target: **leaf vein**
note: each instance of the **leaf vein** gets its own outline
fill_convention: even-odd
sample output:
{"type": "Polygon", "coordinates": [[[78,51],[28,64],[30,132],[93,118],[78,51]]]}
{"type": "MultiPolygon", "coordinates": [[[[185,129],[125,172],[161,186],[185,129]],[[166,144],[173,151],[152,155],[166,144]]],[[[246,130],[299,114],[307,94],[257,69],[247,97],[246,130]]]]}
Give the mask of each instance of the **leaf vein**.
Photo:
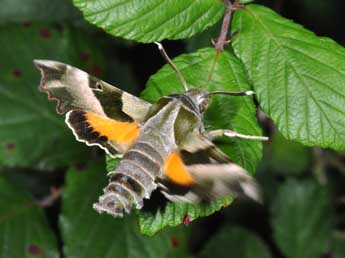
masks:
{"type": "Polygon", "coordinates": [[[297,72],[293,66],[291,66],[292,69],[296,76],[304,87],[307,93],[316,105],[327,121],[330,126],[333,130],[334,132],[338,132],[337,131],[330,120],[329,119],[325,112],[322,108],[320,104],[315,98],[311,91],[309,89],[305,82],[297,72]]]}
{"type": "Polygon", "coordinates": [[[88,13],[85,13],[85,17],[95,16],[95,15],[110,11],[115,8],[122,6],[123,6],[130,3],[131,2],[133,2],[133,0],[126,0],[122,2],[114,2],[116,3],[105,8],[103,8],[99,10],[88,13]]]}

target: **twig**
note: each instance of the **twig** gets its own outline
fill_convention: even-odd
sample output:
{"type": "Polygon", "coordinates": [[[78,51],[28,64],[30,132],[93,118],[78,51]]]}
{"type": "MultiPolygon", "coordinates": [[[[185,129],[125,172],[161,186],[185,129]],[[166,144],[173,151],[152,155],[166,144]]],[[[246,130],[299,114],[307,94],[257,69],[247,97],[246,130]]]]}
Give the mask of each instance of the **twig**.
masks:
{"type": "Polygon", "coordinates": [[[313,154],[315,162],[314,164],[313,171],[314,174],[316,178],[321,185],[325,185],[327,183],[326,170],[326,159],[325,161],[323,150],[320,148],[317,147],[313,148],[313,154]]]}
{"type": "Polygon", "coordinates": [[[222,24],[221,31],[219,36],[215,43],[215,47],[218,53],[224,51],[224,45],[229,43],[228,39],[227,41],[227,36],[229,29],[231,18],[233,11],[238,10],[236,9],[242,8],[245,6],[240,4],[239,5],[239,0],[235,0],[233,4],[229,1],[231,0],[224,0],[226,7],[226,9],[222,24]]]}
{"type": "Polygon", "coordinates": [[[236,10],[245,6],[240,4],[239,5],[239,0],[235,0],[233,4],[232,4],[230,0],[224,0],[226,7],[221,29],[219,36],[216,41],[212,40],[213,45],[215,46],[216,52],[208,77],[208,81],[211,81],[218,58],[220,53],[224,51],[224,45],[229,44],[230,40],[227,40],[227,37],[229,29],[232,13],[236,10]]]}
{"type": "Polygon", "coordinates": [[[61,195],[63,191],[63,188],[58,188],[52,187],[50,190],[50,194],[46,197],[41,200],[36,200],[25,203],[19,207],[17,207],[9,212],[4,214],[5,215],[0,216],[0,223],[12,217],[17,215],[17,214],[26,210],[36,205],[37,205],[44,208],[47,207],[52,206],[55,202],[61,195]]]}
{"type": "Polygon", "coordinates": [[[343,240],[345,240],[345,233],[339,230],[335,231],[335,234],[334,235],[342,239],[343,240]]]}
{"type": "Polygon", "coordinates": [[[62,194],[63,188],[58,188],[52,187],[50,190],[50,194],[41,200],[34,201],[36,202],[34,203],[42,207],[48,207],[53,205],[58,198],[60,198],[61,194],[62,194]]]}
{"type": "Polygon", "coordinates": [[[341,204],[345,204],[345,196],[340,196],[340,197],[336,199],[336,203],[341,204]]]}

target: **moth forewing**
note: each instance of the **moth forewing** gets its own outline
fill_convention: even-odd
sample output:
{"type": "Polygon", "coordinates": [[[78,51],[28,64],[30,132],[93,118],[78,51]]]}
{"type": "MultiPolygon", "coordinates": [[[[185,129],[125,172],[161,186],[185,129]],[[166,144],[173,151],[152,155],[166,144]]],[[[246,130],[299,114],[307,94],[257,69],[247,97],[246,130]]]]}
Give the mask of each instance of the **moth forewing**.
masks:
{"type": "Polygon", "coordinates": [[[101,80],[94,77],[79,69],[66,64],[55,61],[47,60],[34,60],[34,63],[41,73],[40,90],[48,94],[48,98],[57,101],[56,112],[62,114],[66,113],[66,123],[71,129],[77,140],[85,143],[90,146],[97,146],[103,149],[109,154],[114,157],[121,155],[132,145],[139,131],[139,124],[146,119],[147,114],[151,108],[151,104],[143,100],[121,90],[101,80]],[[132,134],[127,137],[124,131],[131,130],[132,134]]]}
{"type": "Polygon", "coordinates": [[[34,60],[35,66],[40,70],[41,74],[40,90],[47,93],[49,98],[57,101],[57,113],[62,114],[72,110],[79,110],[88,111],[96,114],[103,115],[118,121],[144,121],[151,107],[151,104],[101,80],[79,69],[60,62],[48,60],[34,60]]]}
{"type": "Polygon", "coordinates": [[[95,96],[89,84],[89,75],[85,72],[65,64],[59,62],[47,60],[34,60],[34,63],[41,72],[41,77],[40,90],[47,93],[49,99],[57,100],[57,111],[59,114],[63,114],[70,110],[79,109],[87,110],[96,114],[105,115],[103,108],[99,101],[95,96]]]}

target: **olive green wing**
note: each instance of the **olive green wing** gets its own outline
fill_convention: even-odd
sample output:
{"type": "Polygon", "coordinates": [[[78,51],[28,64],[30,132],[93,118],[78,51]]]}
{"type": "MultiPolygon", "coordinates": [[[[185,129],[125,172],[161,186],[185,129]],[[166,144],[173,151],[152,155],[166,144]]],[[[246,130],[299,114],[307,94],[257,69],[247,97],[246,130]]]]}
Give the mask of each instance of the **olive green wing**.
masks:
{"type": "Polygon", "coordinates": [[[41,80],[39,89],[48,94],[48,98],[57,101],[56,111],[60,114],[66,114],[66,123],[72,130],[78,141],[84,142],[88,145],[95,145],[100,147],[113,156],[119,153],[124,153],[135,141],[139,134],[141,124],[146,120],[151,104],[141,99],[123,91],[99,79],[94,77],[79,69],[60,62],[48,60],[35,60],[34,63],[41,73],[41,80]]]}
{"type": "Polygon", "coordinates": [[[149,111],[151,104],[141,99],[123,91],[79,69],[60,62],[48,60],[34,60],[34,63],[41,73],[41,77],[40,90],[47,93],[49,98],[57,101],[57,113],[63,114],[71,110],[82,110],[105,116],[120,121],[133,121],[140,122],[144,121],[149,111]]]}

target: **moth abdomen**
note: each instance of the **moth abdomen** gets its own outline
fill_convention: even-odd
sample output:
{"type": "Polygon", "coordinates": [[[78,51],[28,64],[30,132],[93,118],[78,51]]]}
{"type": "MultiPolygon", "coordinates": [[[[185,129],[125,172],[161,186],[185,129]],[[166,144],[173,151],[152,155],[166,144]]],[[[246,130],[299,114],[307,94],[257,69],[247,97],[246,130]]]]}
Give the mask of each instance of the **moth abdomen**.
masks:
{"type": "Polygon", "coordinates": [[[134,162],[134,163],[139,165],[143,170],[145,170],[148,175],[151,176],[153,180],[158,176],[160,175],[160,172],[162,164],[159,163],[151,157],[144,152],[140,150],[137,149],[133,149],[131,150],[125,154],[125,158],[130,161],[134,162]]]}
{"type": "Polygon", "coordinates": [[[155,116],[150,118],[146,121],[145,125],[141,127],[139,136],[135,143],[126,153],[116,170],[110,173],[110,177],[109,187],[104,188],[104,194],[100,198],[98,203],[94,205],[95,209],[100,212],[106,212],[114,216],[122,216],[125,211],[128,212],[127,206],[121,204],[121,200],[117,196],[112,194],[113,190],[112,185],[116,186],[115,192],[120,195],[120,198],[124,199],[125,204],[130,203],[131,207],[139,209],[143,206],[143,199],[150,197],[153,190],[157,188],[156,180],[163,176],[164,162],[169,154],[176,148],[174,140],[174,123],[181,105],[172,100],[158,112],[155,116]],[[123,212],[120,214],[115,212],[122,208],[123,212]],[[121,193],[120,190],[129,190],[126,192],[121,193]],[[111,200],[110,196],[114,197],[114,201],[111,200]],[[157,130],[158,127],[162,130],[157,130]],[[114,204],[118,205],[114,207],[114,204]]]}
{"type": "Polygon", "coordinates": [[[143,199],[142,194],[143,190],[139,183],[134,180],[128,176],[121,173],[117,173],[112,176],[108,185],[104,190],[104,194],[99,198],[98,203],[94,204],[94,208],[100,213],[105,212],[117,217],[119,216],[123,216],[124,212],[129,213],[134,205],[137,208],[141,208],[143,204],[143,199]]]}
{"type": "Polygon", "coordinates": [[[144,194],[144,190],[141,184],[135,179],[134,179],[127,175],[120,173],[116,173],[110,178],[110,182],[108,186],[106,187],[106,191],[112,190],[114,185],[118,184],[129,192],[133,198],[129,198],[126,195],[127,199],[135,200],[138,203],[140,204],[142,198],[140,197],[144,194]]]}
{"type": "Polygon", "coordinates": [[[106,212],[114,216],[122,216],[124,212],[129,213],[133,207],[140,209],[143,205],[143,198],[149,198],[152,192],[157,186],[155,179],[161,174],[161,170],[163,159],[157,151],[155,151],[153,147],[143,142],[139,142],[132,147],[132,149],[125,154],[123,159],[115,171],[110,173],[110,178],[108,186],[104,190],[104,194],[100,197],[98,202],[93,206],[99,213],[106,212]]]}

